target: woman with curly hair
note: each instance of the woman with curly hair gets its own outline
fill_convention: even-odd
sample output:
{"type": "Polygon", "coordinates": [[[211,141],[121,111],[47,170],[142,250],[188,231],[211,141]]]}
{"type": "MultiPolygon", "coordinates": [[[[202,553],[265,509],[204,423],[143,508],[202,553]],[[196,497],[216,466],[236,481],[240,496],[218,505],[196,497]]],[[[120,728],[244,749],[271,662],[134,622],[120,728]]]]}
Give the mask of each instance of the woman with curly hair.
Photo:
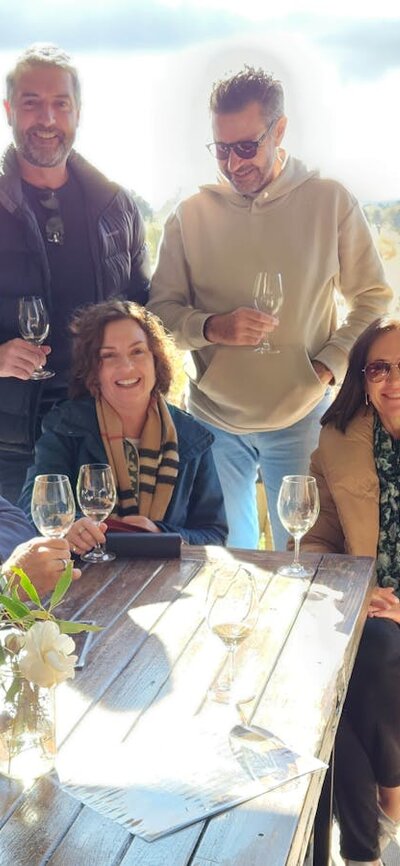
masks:
{"type": "MultiPolygon", "coordinates": [[[[19,503],[28,515],[34,481],[37,474],[60,473],[67,474],[75,488],[80,466],[89,463],[107,463],[111,465],[117,490],[117,516],[138,529],[151,532],[175,531],[189,544],[224,544],[227,534],[223,497],[211,454],[212,435],[188,414],[165,401],[172,377],[173,343],[156,316],[133,302],[113,299],[106,302],[86,307],[76,313],[71,325],[73,338],[70,394],[72,399],[53,408],[43,421],[43,434],[36,443],[34,464],[28,472],[19,503]]],[[[79,518],[67,534],[72,551],[81,554],[104,540],[104,525],[98,527],[88,518],[79,518]]]]}

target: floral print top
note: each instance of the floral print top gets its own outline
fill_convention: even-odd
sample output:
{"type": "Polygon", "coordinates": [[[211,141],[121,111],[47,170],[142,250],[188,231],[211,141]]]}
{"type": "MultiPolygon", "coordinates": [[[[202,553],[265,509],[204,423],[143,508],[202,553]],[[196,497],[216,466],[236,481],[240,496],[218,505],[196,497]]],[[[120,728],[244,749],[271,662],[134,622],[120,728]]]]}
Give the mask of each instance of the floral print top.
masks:
{"type": "Polygon", "coordinates": [[[379,585],[385,587],[393,587],[396,595],[400,597],[400,483],[400,440],[395,439],[386,431],[381,422],[379,416],[375,413],[374,428],[374,455],[380,488],[380,526],[377,555],[377,576],[379,585]]]}

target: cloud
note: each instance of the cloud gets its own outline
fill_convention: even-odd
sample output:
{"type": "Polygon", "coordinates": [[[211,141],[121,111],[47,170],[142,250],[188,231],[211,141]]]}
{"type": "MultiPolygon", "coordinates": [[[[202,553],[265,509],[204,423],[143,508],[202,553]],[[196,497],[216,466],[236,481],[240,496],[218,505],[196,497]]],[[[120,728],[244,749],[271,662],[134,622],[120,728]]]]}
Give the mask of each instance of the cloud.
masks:
{"type": "MultiPolygon", "coordinates": [[[[0,48],[21,50],[34,41],[53,41],[70,51],[107,50],[111,49],[148,51],[177,48],[215,38],[222,38],[241,31],[246,24],[242,17],[232,15],[227,11],[192,9],[188,7],[172,9],[156,3],[129,2],[125,0],[115,0],[111,2],[93,2],[85,0],[78,4],[72,0],[60,0],[55,4],[44,0],[34,3],[30,0],[21,0],[13,9],[13,14],[3,14],[0,31],[0,48]]],[[[4,12],[5,0],[0,0],[0,9],[4,12]]]]}
{"type": "Polygon", "coordinates": [[[323,51],[333,60],[343,76],[350,78],[372,79],[400,66],[399,46],[400,42],[400,19],[391,20],[365,21],[353,22],[344,24],[333,21],[329,29],[325,26],[314,38],[323,51]]]}

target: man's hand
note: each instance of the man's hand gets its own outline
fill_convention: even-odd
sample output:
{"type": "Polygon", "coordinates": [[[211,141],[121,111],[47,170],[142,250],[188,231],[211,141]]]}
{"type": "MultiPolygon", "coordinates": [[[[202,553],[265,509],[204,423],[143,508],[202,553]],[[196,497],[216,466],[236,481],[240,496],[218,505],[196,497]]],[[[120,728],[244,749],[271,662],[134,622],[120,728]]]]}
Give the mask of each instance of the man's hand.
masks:
{"type": "Polygon", "coordinates": [[[322,384],[327,385],[331,384],[333,382],[334,378],[332,371],[328,368],[321,362],[317,360],[312,361],[312,365],[316,373],[322,384]]]}
{"type": "Polygon", "coordinates": [[[0,345],[0,377],[13,377],[24,380],[28,380],[31,376],[35,369],[45,364],[47,355],[51,352],[50,346],[37,346],[26,341],[20,338],[15,338],[0,345]]]}
{"type": "MultiPolygon", "coordinates": [[[[2,570],[6,575],[11,574],[11,567],[17,567],[22,568],[34,584],[39,594],[45,594],[53,589],[70,559],[70,553],[69,546],[65,539],[54,539],[34,538],[17,546],[9,558],[3,563],[2,570]]],[[[78,579],[82,572],[78,569],[73,569],[73,578],[78,579]]]]}
{"type": "Polygon", "coordinates": [[[206,321],[204,328],[204,335],[209,342],[225,345],[250,346],[257,346],[267,334],[273,331],[279,323],[279,318],[248,307],[240,307],[230,313],[218,315],[211,315],[206,321]]]}

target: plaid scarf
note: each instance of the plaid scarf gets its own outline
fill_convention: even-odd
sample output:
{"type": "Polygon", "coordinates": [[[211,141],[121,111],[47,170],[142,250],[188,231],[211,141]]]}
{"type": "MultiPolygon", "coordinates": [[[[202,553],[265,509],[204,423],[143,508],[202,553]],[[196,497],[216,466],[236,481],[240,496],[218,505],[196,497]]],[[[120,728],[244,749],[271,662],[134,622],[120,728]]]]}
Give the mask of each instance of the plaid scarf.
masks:
{"type": "Polygon", "coordinates": [[[96,400],[96,413],[102,439],[109,463],[112,469],[117,488],[117,511],[120,516],[139,514],[153,520],[163,520],[172,496],[178,472],[179,462],[176,430],[166,403],[162,395],[150,400],[146,419],[141,435],[138,453],[138,471],[139,479],[138,490],[134,490],[126,458],[121,420],[118,414],[102,396],[96,400]]]}

